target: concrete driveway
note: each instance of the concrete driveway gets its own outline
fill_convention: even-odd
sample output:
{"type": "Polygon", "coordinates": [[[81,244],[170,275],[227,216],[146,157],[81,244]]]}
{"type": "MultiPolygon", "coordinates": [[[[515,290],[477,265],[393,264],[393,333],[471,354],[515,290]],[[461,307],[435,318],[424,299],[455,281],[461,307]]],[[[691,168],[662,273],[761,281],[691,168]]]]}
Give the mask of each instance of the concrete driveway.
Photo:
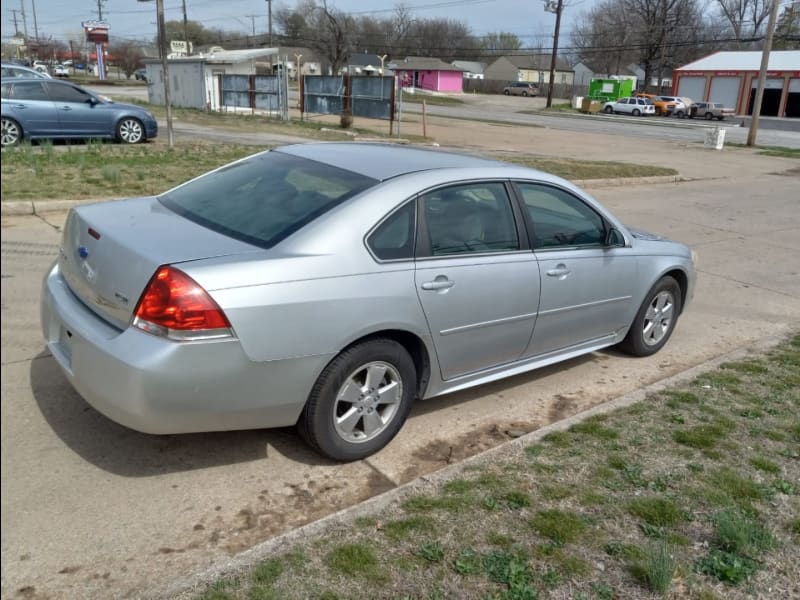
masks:
{"type": "MultiPolygon", "coordinates": [[[[38,324],[39,280],[56,254],[63,214],[3,218],[2,225],[2,538],[2,598],[102,598],[143,596],[177,577],[218,562],[280,532],[315,519],[516,436],[675,373],[768,335],[787,333],[800,325],[800,263],[794,258],[800,250],[800,213],[797,209],[798,175],[784,174],[793,162],[778,159],[739,171],[729,164],[730,177],[667,185],[604,187],[592,191],[627,223],[663,233],[693,246],[701,256],[697,294],[667,347],[653,358],[633,360],[610,350],[486,386],[418,404],[400,435],[389,447],[368,460],[341,466],[321,459],[306,448],[291,429],[156,437],[137,433],[114,424],[95,412],[71,389],[44,348],[38,324]]],[[[666,156],[686,154],[687,149],[653,145],[666,156]]],[[[721,160],[716,153],[702,155],[710,162],[721,160]]]]}

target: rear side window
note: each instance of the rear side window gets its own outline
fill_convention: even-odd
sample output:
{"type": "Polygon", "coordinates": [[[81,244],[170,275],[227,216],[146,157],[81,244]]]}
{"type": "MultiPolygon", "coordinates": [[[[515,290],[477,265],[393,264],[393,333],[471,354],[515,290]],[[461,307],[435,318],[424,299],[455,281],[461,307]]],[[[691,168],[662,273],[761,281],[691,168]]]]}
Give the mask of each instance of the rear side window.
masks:
{"type": "Polygon", "coordinates": [[[256,155],[209,173],[163,194],[159,199],[166,207],[192,221],[228,236],[265,248],[269,248],[342,202],[377,183],[374,179],[307,159],[273,151],[256,155]]]}
{"type": "Polygon", "coordinates": [[[21,100],[45,101],[49,101],[50,99],[44,89],[43,83],[37,82],[23,82],[12,84],[11,98],[21,100]]]}
{"type": "Polygon", "coordinates": [[[369,237],[367,241],[368,245],[377,258],[384,260],[392,260],[411,259],[414,255],[414,247],[416,224],[416,201],[411,201],[390,215],[369,237]]]}

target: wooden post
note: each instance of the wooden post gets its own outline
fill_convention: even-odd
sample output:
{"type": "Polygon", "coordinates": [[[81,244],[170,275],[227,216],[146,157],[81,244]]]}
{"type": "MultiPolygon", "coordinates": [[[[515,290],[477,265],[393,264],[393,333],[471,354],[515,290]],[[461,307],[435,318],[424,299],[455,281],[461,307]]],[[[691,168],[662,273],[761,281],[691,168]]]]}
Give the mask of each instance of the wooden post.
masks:
{"type": "Polygon", "coordinates": [[[427,139],[427,130],[426,107],[426,103],[425,99],[423,99],[422,106],[422,113],[423,133],[423,137],[427,139]]]}

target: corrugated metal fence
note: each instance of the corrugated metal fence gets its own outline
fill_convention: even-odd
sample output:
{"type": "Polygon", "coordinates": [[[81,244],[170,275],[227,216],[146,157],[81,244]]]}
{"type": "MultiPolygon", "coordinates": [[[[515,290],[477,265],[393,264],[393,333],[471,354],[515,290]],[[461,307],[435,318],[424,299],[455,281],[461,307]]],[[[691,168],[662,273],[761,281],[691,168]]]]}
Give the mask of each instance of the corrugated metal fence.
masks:
{"type": "Polygon", "coordinates": [[[394,120],[395,78],[384,76],[306,76],[302,77],[301,111],[305,113],[330,114],[342,114],[349,110],[351,115],[369,118],[394,120]]]}
{"type": "Polygon", "coordinates": [[[252,110],[261,110],[276,113],[283,119],[288,119],[288,83],[285,70],[281,70],[275,76],[261,75],[219,75],[218,80],[220,103],[222,107],[243,108],[248,108],[252,110]]]}

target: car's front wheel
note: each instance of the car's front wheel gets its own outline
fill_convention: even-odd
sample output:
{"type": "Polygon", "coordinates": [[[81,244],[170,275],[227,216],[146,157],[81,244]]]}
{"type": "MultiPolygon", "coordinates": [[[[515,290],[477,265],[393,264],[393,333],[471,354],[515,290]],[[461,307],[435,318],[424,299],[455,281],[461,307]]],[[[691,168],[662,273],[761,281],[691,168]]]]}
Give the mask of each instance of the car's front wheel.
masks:
{"type": "Polygon", "coordinates": [[[509,96],[507,95],[511,95],[510,94],[509,90],[504,90],[504,95],[509,96]]]}
{"type": "Polygon", "coordinates": [[[711,120],[713,119],[713,115],[711,112],[707,112],[705,115],[705,119],[707,120],[711,120]]]}
{"type": "Polygon", "coordinates": [[[607,106],[604,108],[604,112],[607,114],[611,114],[613,113],[613,109],[611,106],[607,106]]]}
{"type": "Polygon", "coordinates": [[[2,117],[1,130],[2,147],[9,147],[17,145],[22,140],[22,130],[19,124],[13,119],[6,117],[2,117]]]}
{"type": "Polygon", "coordinates": [[[620,344],[620,348],[624,351],[635,356],[648,356],[657,352],[666,344],[674,329],[681,307],[681,290],[676,280],[669,276],[665,276],[657,282],[648,294],[640,308],[625,338],[620,344]]]}
{"type": "Polygon", "coordinates": [[[632,114],[634,116],[640,116],[641,114],[640,110],[638,109],[633,109],[632,114]]]}
{"type": "Polygon", "coordinates": [[[126,117],[119,122],[117,128],[117,137],[120,142],[130,144],[135,144],[144,141],[145,137],[144,127],[141,121],[132,117],[126,117]]]}
{"type": "Polygon", "coordinates": [[[404,423],[416,395],[417,375],[413,360],[402,345],[388,338],[376,338],[356,345],[342,352],[326,367],[315,384],[298,422],[299,433],[312,447],[325,456],[338,461],[353,461],[367,457],[382,448],[392,440],[404,423]]]}

